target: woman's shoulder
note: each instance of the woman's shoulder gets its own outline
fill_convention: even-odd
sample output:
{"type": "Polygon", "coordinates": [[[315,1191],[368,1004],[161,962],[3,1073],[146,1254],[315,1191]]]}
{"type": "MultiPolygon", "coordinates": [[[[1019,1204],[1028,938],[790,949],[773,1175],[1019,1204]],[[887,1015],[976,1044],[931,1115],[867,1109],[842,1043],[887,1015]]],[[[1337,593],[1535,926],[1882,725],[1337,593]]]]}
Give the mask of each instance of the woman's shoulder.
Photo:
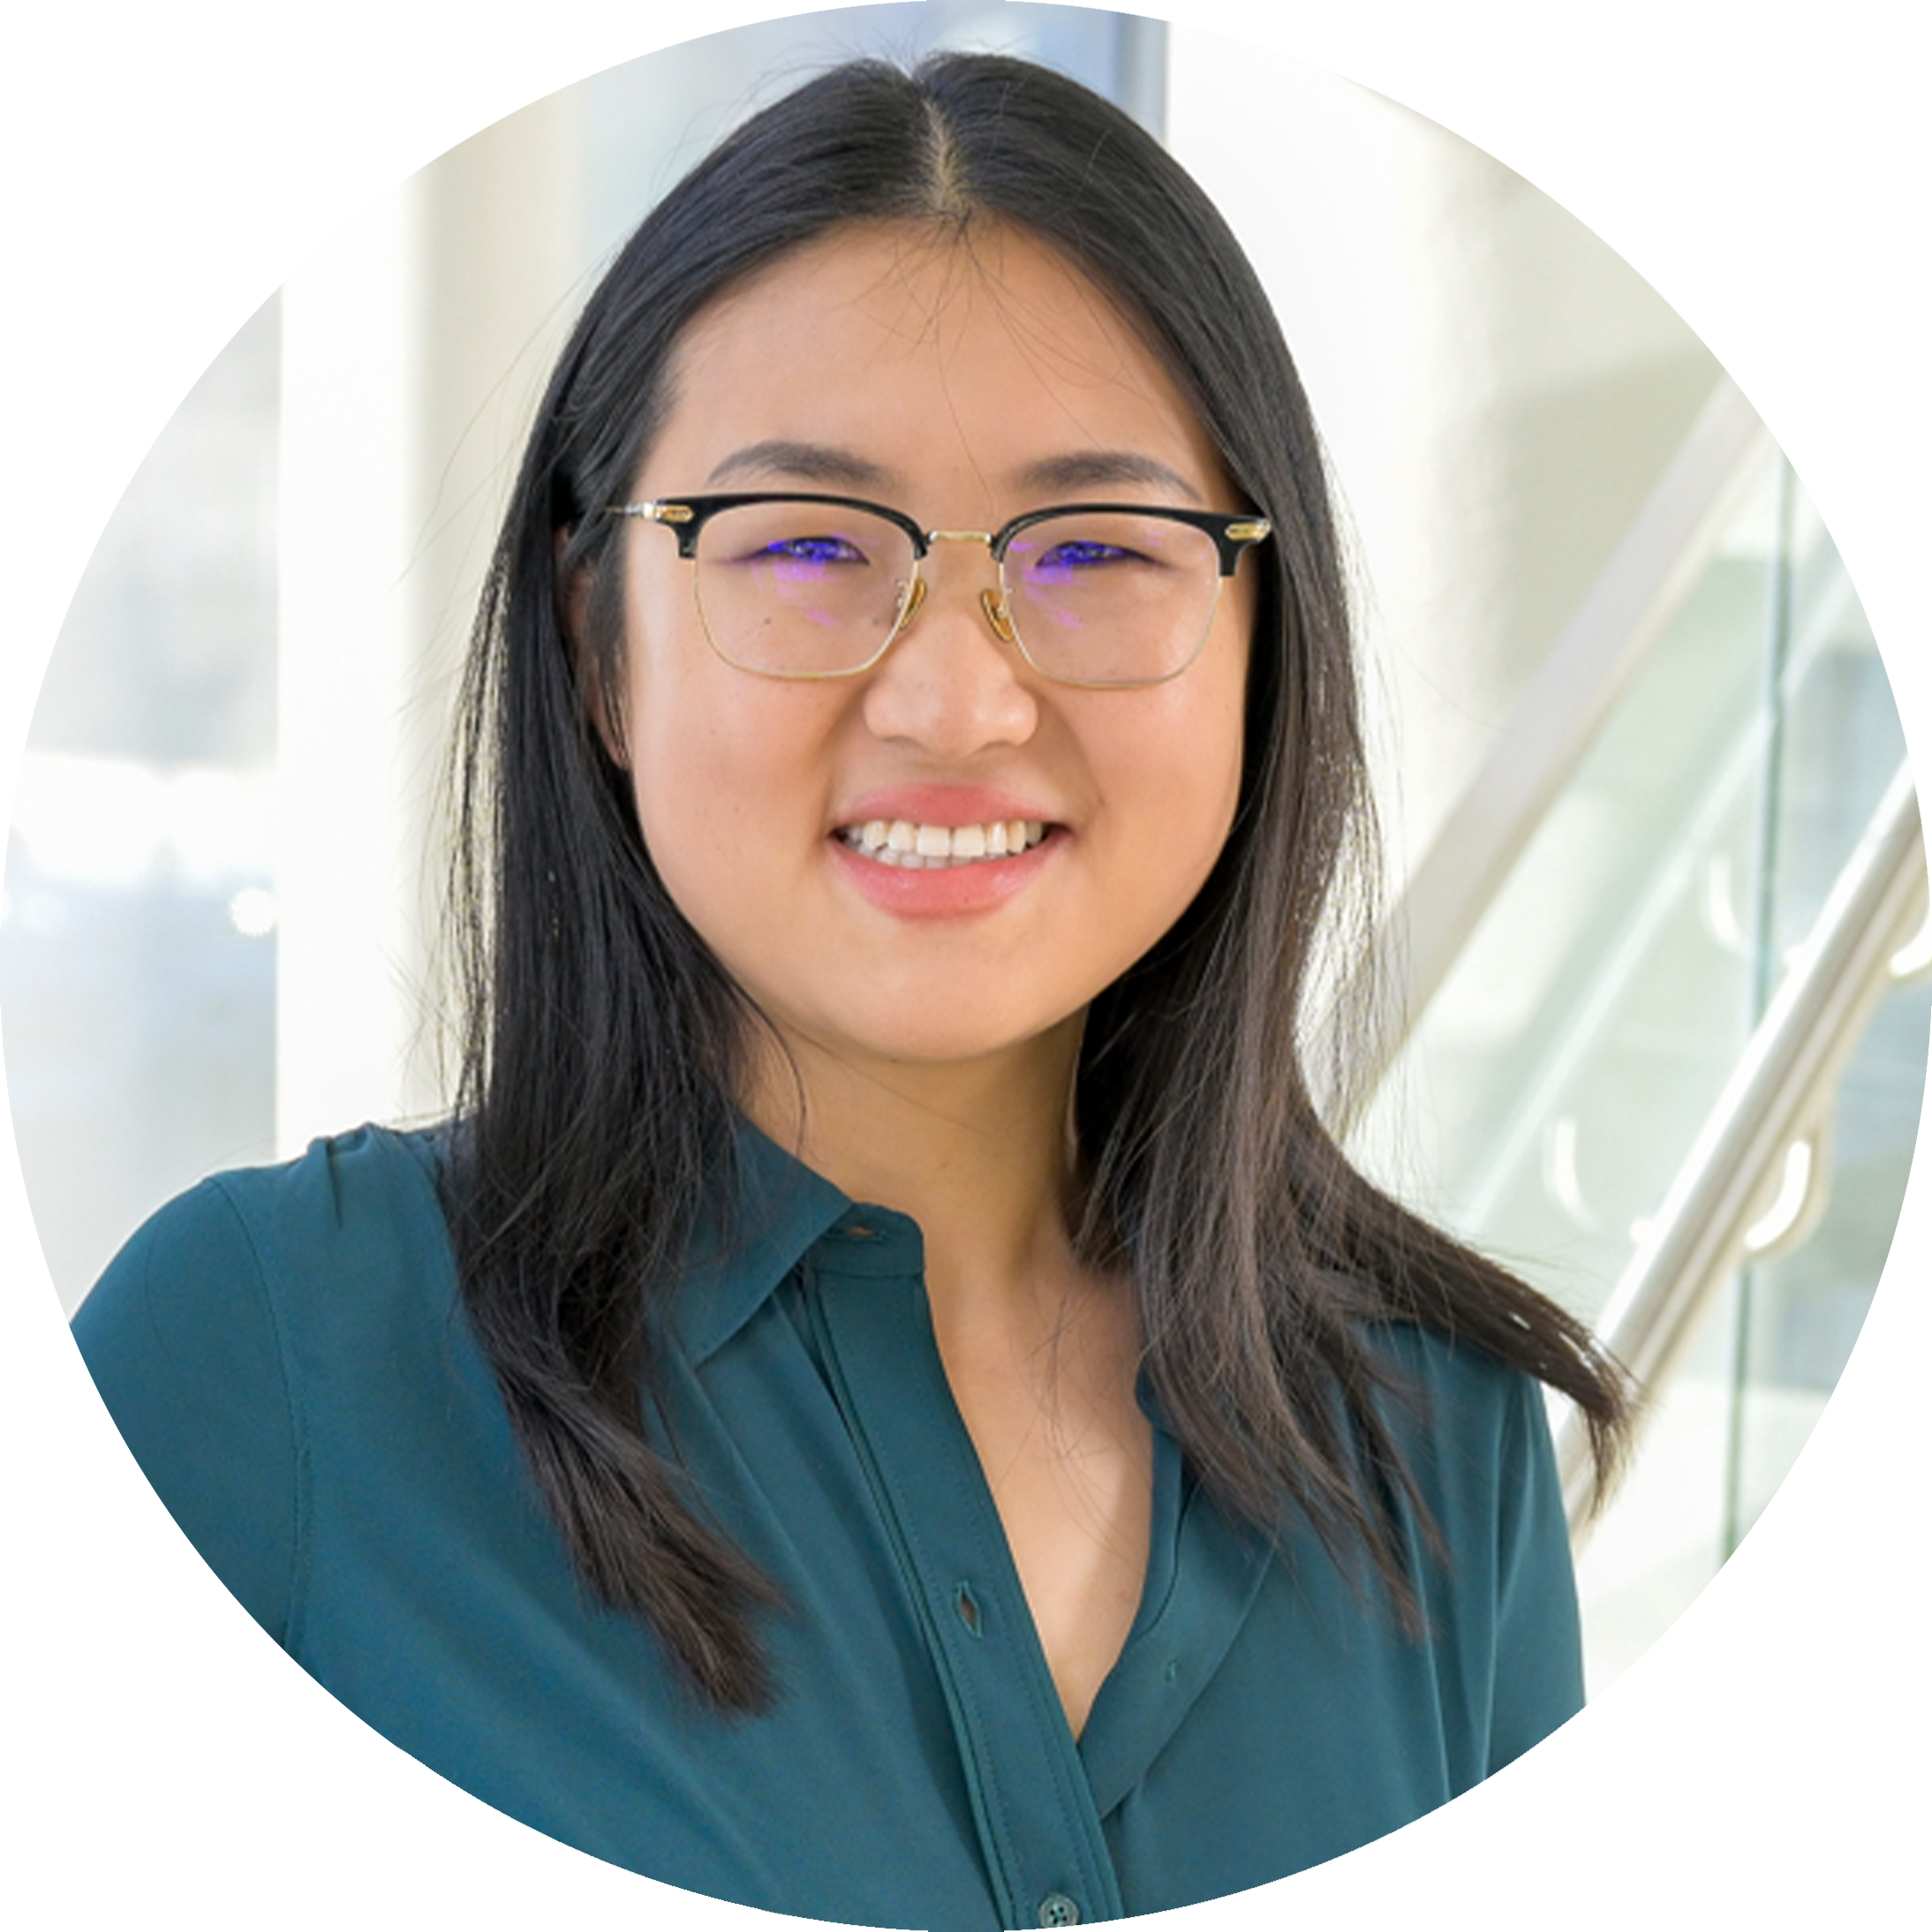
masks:
{"type": "Polygon", "coordinates": [[[136,1231],[83,1306],[83,1312],[135,1265],[152,1281],[158,1271],[175,1273],[185,1269],[211,1286],[240,1274],[277,1279],[388,1264],[448,1244],[438,1187],[441,1136],[430,1131],[406,1132],[366,1124],[350,1132],[313,1141],[302,1155],[286,1162],[221,1171],[163,1205],[136,1231]]]}
{"type": "Polygon", "coordinates": [[[439,1190],[440,1136],[366,1126],[314,1143],[288,1163],[219,1172],[162,1207],[129,1239],[77,1312],[72,1331],[111,1408],[110,1381],[224,1377],[223,1400],[231,1403],[248,1388],[287,1380],[302,1339],[375,1321],[390,1326],[411,1304],[446,1311],[455,1283],[439,1190]]]}
{"type": "Polygon", "coordinates": [[[1371,1345],[1392,1374],[1395,1385],[1422,1397],[1433,1427],[1481,1430],[1501,1423],[1530,1400],[1540,1402],[1542,1385],[1530,1375],[1468,1339],[1424,1324],[1399,1319],[1378,1324],[1370,1331],[1371,1345]]]}
{"type": "Polygon", "coordinates": [[[159,1209],[128,1241],[75,1314],[72,1331],[105,1406],[144,1473],[204,1556],[264,1625],[279,1634],[285,1626],[295,1562],[300,1469],[319,1403],[350,1379],[332,1372],[343,1361],[395,1362],[411,1355],[409,1338],[446,1335],[455,1283],[437,1189],[437,1136],[367,1127],[314,1143],[293,1162],[217,1174],[159,1209]]]}
{"type": "Polygon", "coordinates": [[[433,1233],[441,1231],[439,1180],[445,1136],[441,1130],[403,1130],[367,1124],[345,1133],[315,1139],[301,1155],[284,1162],[220,1171],[162,1207],[137,1234],[135,1241],[173,1239],[231,1219],[260,1240],[322,1241],[333,1246],[408,1234],[418,1223],[433,1233]]]}
{"type": "Polygon", "coordinates": [[[1376,1330],[1375,1345],[1392,1378],[1386,1413],[1433,1511],[1454,1519],[1516,1517],[1527,1507],[1561,1514],[1546,1394],[1536,1378],[1464,1339],[1419,1324],[1395,1322],[1376,1330]]]}

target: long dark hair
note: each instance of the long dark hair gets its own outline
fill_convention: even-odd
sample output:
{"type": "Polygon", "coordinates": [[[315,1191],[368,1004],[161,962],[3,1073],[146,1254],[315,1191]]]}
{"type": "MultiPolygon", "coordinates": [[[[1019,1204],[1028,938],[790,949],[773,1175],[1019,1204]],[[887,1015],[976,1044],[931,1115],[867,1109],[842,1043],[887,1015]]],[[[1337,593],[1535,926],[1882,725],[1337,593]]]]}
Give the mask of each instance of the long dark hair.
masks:
{"type": "Polygon", "coordinates": [[[1014,223],[1053,245],[1115,297],[1176,376],[1243,496],[1275,529],[1262,551],[1240,804],[1225,853],[1184,918],[1092,1007],[1078,1068],[1074,1112],[1084,1189],[1081,1252],[1128,1272],[1138,1293],[1151,1384],[1189,1464],[1233,1512],[1276,1532],[1298,1508],[1334,1548],[1365,1551],[1399,1604],[1413,1612],[1394,1498],[1414,1494],[1377,1398],[1390,1378],[1371,1330],[1398,1321],[1445,1331],[1565,1392],[1588,1415],[1601,1473],[1621,1441],[1622,1384],[1576,1321],[1506,1273],[1412,1216],[1354,1173],[1317,1114],[1300,1042],[1314,937],[1365,849],[1368,802],[1345,592],[1318,442],[1298,378],[1262,287],[1215,208],[1158,144],[1121,112],[1064,77],[1006,57],[942,54],[909,72],[863,62],[818,77],[736,131],[652,212],[592,296],[542,402],[493,562],[465,682],[457,759],[457,909],[470,1023],[446,1197],[464,1296],[544,1499],[590,1589],[644,1616],[693,1686],[717,1709],[756,1710],[773,1696],[752,1613],[775,1598],[758,1570],[696,1511],[652,1427],[655,1302],[679,1277],[701,1204],[729,1193],[736,1098],[758,1015],[671,902],[641,837],[629,783],[592,721],[619,716],[618,521],[598,511],[625,498],[666,408],[666,368],[686,325],[738,277],[844,223],[1014,223]],[[559,608],[565,580],[588,585],[587,616],[573,643],[559,608]]]}

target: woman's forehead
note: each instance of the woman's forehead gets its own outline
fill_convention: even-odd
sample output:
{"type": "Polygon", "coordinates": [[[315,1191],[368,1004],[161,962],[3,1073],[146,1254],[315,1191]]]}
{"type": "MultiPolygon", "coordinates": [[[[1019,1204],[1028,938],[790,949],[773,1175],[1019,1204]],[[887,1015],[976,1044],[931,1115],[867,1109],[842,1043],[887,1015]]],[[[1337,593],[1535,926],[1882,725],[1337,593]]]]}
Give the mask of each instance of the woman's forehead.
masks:
{"type": "Polygon", "coordinates": [[[1051,242],[1004,218],[977,215],[969,220],[864,220],[840,224],[752,270],[706,305],[687,329],[679,351],[721,329],[744,326],[747,318],[795,323],[804,314],[820,318],[843,312],[863,319],[910,346],[958,336],[984,312],[1004,317],[1018,335],[1075,328],[1125,344],[1138,335],[1120,305],[1091,274],[1051,242]]]}
{"type": "Polygon", "coordinates": [[[1034,466],[1058,453],[1099,447],[1130,449],[1191,479],[1196,490],[1219,478],[1213,446],[1143,332],[1100,284],[1053,245],[1005,221],[968,223],[864,223],[840,227],[764,267],[713,300],[688,327],[671,360],[659,449],[681,464],[705,457],[706,472],[672,485],[684,489],[749,480],[710,472],[742,449],[785,443],[838,448],[852,439],[889,452],[952,433],[1017,467],[1034,466]]]}

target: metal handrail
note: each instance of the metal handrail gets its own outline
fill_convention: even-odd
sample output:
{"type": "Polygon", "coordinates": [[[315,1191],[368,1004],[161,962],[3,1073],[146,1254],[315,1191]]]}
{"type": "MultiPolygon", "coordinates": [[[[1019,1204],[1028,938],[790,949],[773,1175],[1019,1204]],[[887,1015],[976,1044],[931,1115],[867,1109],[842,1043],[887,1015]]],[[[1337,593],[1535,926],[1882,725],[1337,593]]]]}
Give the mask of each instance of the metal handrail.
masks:
{"type": "MultiPolygon", "coordinates": [[[[1826,1166],[1816,1151],[1836,1085],[1878,1000],[1890,988],[1932,966],[1932,949],[1921,943],[1928,907],[1926,859],[1909,764],[1902,761],[1709,1115],[1657,1214],[1650,1219],[1597,1324],[1601,1343],[1648,1389],[1667,1372],[1707,1296],[1748,1253],[1766,1251],[1808,1222],[1826,1166]],[[1810,1151],[1801,1162],[1791,1157],[1801,1144],[1810,1151]]],[[[1558,1426],[1558,1455],[1573,1529],[1588,1520],[1595,1497],[1587,1428],[1573,1409],[1558,1426]]]]}
{"type": "MultiPolygon", "coordinates": [[[[1778,451],[1924,449],[1932,428],[1932,382],[1736,382],[1726,377],[1708,397],[1681,445],[1513,706],[1503,730],[1415,862],[1357,977],[1355,992],[1337,1002],[1337,1015],[1373,1006],[1379,1023],[1366,1043],[1350,1040],[1351,1090],[1323,1102],[1329,1129],[1345,1141],[1362,1117],[1377,1084],[1393,1064],[1553,802],[1728,528],[1760,465],[1778,451]]],[[[1318,1069],[1329,1063],[1330,1030],[1309,1062],[1318,1069]]]]}

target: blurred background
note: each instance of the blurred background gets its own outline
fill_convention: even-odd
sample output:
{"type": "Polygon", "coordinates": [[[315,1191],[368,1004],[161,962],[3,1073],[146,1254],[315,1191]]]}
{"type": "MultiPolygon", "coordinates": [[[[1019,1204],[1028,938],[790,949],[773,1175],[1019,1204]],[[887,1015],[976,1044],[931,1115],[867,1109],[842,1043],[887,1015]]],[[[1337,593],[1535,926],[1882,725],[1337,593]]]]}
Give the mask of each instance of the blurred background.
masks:
{"type": "Polygon", "coordinates": [[[1923,853],[1899,725],[1868,629],[1827,532],[1747,404],[1673,313],[1622,262],[1528,184],[1434,125],[1331,75],[1204,33],[1085,9],[932,4],[823,11],[696,41],[601,74],[487,129],[366,212],[245,326],[195,388],[134,479],[84,578],[49,669],[17,792],[0,904],[0,1027],[20,1157],[50,1272],[70,1309],[141,1218],[207,1171],[282,1156],[361,1119],[430,1119],[441,1109],[437,796],[449,701],[476,588],[525,425],[574,310],[638,215],[728,125],[820,65],[862,52],[907,59],[939,44],[1000,48],[1050,63],[1113,96],[1166,141],[1229,215],[1273,294],[1325,434],[1355,564],[1392,900],[1377,965],[1388,1008],[1366,1105],[1338,1123],[1368,1169],[1597,1324],[1656,1391],[1633,1476],[1592,1528],[1574,1483],[1592,1687],[1626,1668],[1718,1568],[1796,1457],[1854,1341],[1897,1223],[1923,1095],[1928,1020],[1923,853]]]}

